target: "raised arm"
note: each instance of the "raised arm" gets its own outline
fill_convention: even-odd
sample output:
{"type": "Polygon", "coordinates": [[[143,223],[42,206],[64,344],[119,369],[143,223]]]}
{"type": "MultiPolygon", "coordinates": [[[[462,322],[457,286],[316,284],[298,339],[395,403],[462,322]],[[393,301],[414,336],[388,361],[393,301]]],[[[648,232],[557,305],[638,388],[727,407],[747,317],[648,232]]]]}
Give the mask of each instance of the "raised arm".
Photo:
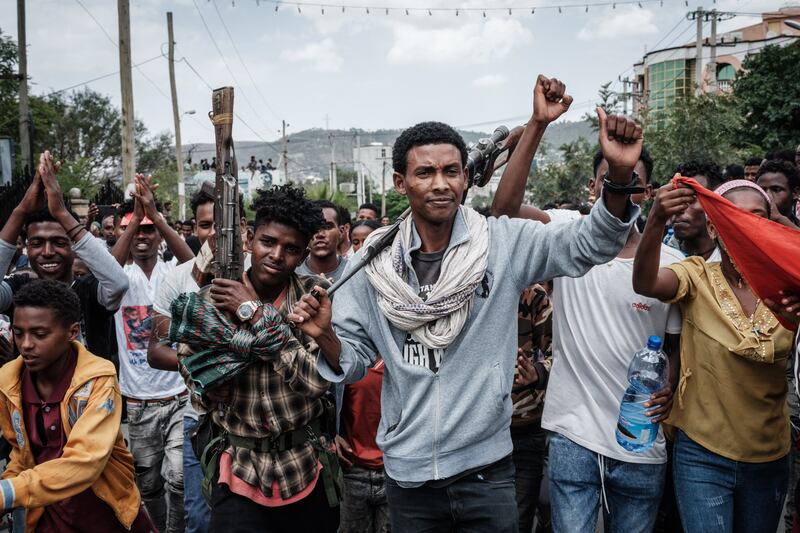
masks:
{"type": "Polygon", "coordinates": [[[177,259],[179,263],[183,263],[195,257],[189,246],[167,222],[165,218],[157,211],[153,192],[158,188],[158,184],[152,184],[152,176],[145,176],[141,174],[137,174],[135,179],[136,181],[136,192],[132,193],[135,197],[137,202],[141,203],[143,210],[145,216],[153,221],[156,228],[164,239],[167,245],[177,259]]]}
{"type": "Polygon", "coordinates": [[[567,111],[573,100],[570,95],[565,94],[565,85],[557,79],[549,79],[540,74],[537,78],[534,90],[533,113],[525,128],[518,144],[508,162],[492,203],[492,215],[515,217],[519,216],[527,180],[533,158],[548,125],[567,111]]]}
{"type": "Polygon", "coordinates": [[[688,188],[680,188],[674,189],[670,183],[658,190],[641,239],[636,252],[633,270],[633,288],[638,294],[663,300],[670,300],[676,296],[679,286],[678,276],[670,269],[660,267],[660,259],[662,240],[666,224],[670,217],[680,214],[695,201],[695,194],[693,190],[688,188]]]}

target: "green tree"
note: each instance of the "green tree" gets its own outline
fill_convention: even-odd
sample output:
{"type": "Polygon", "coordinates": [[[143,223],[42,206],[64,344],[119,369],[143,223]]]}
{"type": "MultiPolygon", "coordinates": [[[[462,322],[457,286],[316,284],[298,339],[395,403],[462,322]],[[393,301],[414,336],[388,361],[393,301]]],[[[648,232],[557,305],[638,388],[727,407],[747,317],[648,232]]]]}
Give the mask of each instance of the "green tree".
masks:
{"type": "MultiPolygon", "coordinates": [[[[609,81],[601,85],[598,91],[598,95],[600,99],[596,106],[603,108],[607,114],[618,114],[621,110],[621,104],[617,93],[609,88],[613,82],[609,81]]],[[[585,113],[583,118],[590,123],[593,130],[595,131],[599,131],[599,121],[594,110],[585,113]]]]}
{"type": "Polygon", "coordinates": [[[736,132],[740,130],[743,124],[743,120],[732,97],[725,95],[704,94],[699,96],[690,96],[676,100],[673,107],[656,115],[652,113],[646,114],[643,118],[645,125],[645,142],[654,160],[654,171],[651,179],[661,183],[668,181],[679,164],[691,160],[708,160],[723,165],[741,161],[743,154],[735,147],[737,139],[736,132]]]}
{"type": "Polygon", "coordinates": [[[386,192],[386,215],[389,217],[391,221],[395,221],[409,206],[408,198],[393,189],[386,192]]]}
{"type": "Polygon", "coordinates": [[[761,147],[765,151],[795,147],[800,141],[800,60],[800,43],[796,42],[787,46],[767,46],[757,54],[749,55],[745,60],[734,84],[734,93],[739,114],[747,118],[746,123],[741,123],[738,131],[743,143],[761,147]]]}
{"type": "Polygon", "coordinates": [[[540,206],[550,203],[564,200],[577,201],[586,200],[588,192],[587,185],[592,173],[592,159],[596,148],[581,136],[574,142],[564,144],[558,148],[561,155],[560,160],[553,161],[533,170],[528,183],[528,191],[534,204],[540,206]]]}
{"type": "Polygon", "coordinates": [[[332,191],[327,181],[324,182],[305,187],[306,196],[311,199],[314,200],[326,199],[338,205],[344,206],[352,213],[357,208],[355,200],[353,196],[349,196],[340,191],[332,191]]]}

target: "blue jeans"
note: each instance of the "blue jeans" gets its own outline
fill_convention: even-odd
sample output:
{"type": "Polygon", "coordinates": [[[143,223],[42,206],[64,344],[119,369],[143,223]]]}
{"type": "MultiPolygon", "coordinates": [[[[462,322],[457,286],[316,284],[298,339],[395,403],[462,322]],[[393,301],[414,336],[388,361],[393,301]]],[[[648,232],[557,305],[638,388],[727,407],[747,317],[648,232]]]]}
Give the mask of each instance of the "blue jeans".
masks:
{"type": "Polygon", "coordinates": [[[673,468],[678,506],[684,528],[687,533],[712,531],[719,532],[775,533],[781,518],[784,500],[786,495],[789,470],[789,456],[768,463],[745,463],[727,459],[704,448],[679,431],[674,445],[673,468]]]}
{"type": "Polygon", "coordinates": [[[183,457],[184,479],[184,507],[186,527],[186,533],[208,533],[210,518],[210,511],[202,494],[202,485],[203,475],[199,461],[193,450],[190,437],[199,422],[192,417],[184,416],[184,425],[183,457]]]}
{"type": "Polygon", "coordinates": [[[602,456],[583,447],[557,433],[551,433],[549,445],[550,491],[553,531],[557,533],[567,532],[586,533],[595,531],[598,518],[598,512],[602,505],[601,496],[604,492],[608,509],[604,516],[605,532],[622,533],[652,532],[658,510],[666,471],[666,464],[641,464],[624,462],[602,456]]]}
{"type": "Polygon", "coordinates": [[[461,478],[444,487],[436,488],[428,484],[415,488],[402,488],[387,475],[385,481],[391,528],[392,533],[468,532],[473,533],[517,533],[518,523],[514,483],[514,464],[510,455],[504,459],[461,478]]]}
{"type": "Polygon", "coordinates": [[[182,447],[184,438],[183,427],[183,416],[188,400],[188,395],[178,398],[164,401],[154,400],[143,402],[127,401],[128,424],[130,441],[129,447],[134,459],[136,481],[142,500],[158,531],[165,533],[181,533],[185,530],[184,513],[182,447]]]}

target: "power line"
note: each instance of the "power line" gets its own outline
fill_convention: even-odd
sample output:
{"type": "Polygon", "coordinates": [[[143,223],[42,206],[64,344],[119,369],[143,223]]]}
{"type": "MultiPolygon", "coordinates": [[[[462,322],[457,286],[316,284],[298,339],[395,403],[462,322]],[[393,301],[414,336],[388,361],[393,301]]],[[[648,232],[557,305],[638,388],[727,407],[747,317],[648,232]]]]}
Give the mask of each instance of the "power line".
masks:
{"type": "Polygon", "coordinates": [[[340,10],[344,14],[348,9],[362,11],[368,16],[372,13],[385,15],[394,14],[418,14],[431,16],[435,13],[453,13],[457,16],[461,13],[467,12],[480,13],[485,17],[487,13],[506,12],[510,15],[516,12],[529,12],[534,15],[536,10],[557,10],[561,14],[563,9],[571,9],[578,8],[588,12],[589,8],[610,6],[615,9],[619,5],[634,5],[641,8],[643,4],[650,4],[657,3],[663,7],[664,0],[628,0],[597,2],[590,2],[563,4],[536,4],[524,6],[508,7],[487,6],[483,7],[442,7],[432,6],[428,7],[412,6],[405,7],[370,4],[359,4],[361,5],[294,1],[287,2],[280,0],[256,0],[257,5],[264,3],[274,6],[274,11],[279,12],[281,7],[295,9],[302,15],[302,8],[312,9],[319,9],[321,14],[325,15],[326,11],[340,10]]]}
{"type": "Polygon", "coordinates": [[[254,79],[249,69],[243,59],[235,43],[235,40],[231,34],[217,6],[216,1],[211,1],[222,25],[230,40],[234,50],[240,62],[248,76],[256,91],[259,95],[267,108],[277,120],[282,120],[270,105],[254,79]]]}
{"type": "MultiPolygon", "coordinates": [[[[119,49],[119,45],[117,41],[113,39],[105,28],[95,16],[86,7],[81,0],[75,0],[76,2],[89,16],[100,29],[115,48],[119,49]]],[[[171,98],[167,95],[163,91],[150,77],[145,74],[143,70],[139,68],[139,65],[143,63],[133,65],[137,72],[149,82],[164,99],[171,102],[171,98]]],[[[191,115],[188,116],[204,129],[208,130],[209,126],[199,121],[191,115]]]]}
{"type": "MultiPolygon", "coordinates": [[[[274,145],[265,139],[254,129],[234,110],[234,116],[260,140],[278,154],[283,153],[278,149],[274,145]]],[[[184,56],[179,60],[175,62],[184,62],[190,69],[206,86],[209,90],[213,90],[212,86],[208,82],[193,66],[185,56],[184,56]]]]}
{"type": "Polygon", "coordinates": [[[245,101],[251,109],[258,120],[264,124],[268,122],[262,118],[242,88],[242,84],[238,80],[226,60],[224,55],[221,50],[202,13],[196,1],[197,0],[192,0],[192,1],[201,20],[203,25],[228,72],[231,76],[235,84],[239,89],[245,101]]]}

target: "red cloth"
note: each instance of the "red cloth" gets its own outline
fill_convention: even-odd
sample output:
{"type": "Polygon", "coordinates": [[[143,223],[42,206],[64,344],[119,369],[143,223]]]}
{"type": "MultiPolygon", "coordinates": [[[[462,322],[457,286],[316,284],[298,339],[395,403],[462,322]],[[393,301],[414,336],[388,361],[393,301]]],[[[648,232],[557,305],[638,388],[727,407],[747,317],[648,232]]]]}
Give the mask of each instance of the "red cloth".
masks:
{"type": "MultiPolygon", "coordinates": [[[[694,190],[709,219],[713,222],[727,251],[733,260],[738,270],[759,298],[781,302],[781,290],[800,294],[800,232],[760,216],[744,211],[725,198],[703,187],[693,179],[677,176],[673,180],[673,186],[684,185],[694,190]]],[[[788,329],[793,330],[797,327],[778,316],[778,320],[788,329]]]]}
{"type": "Polygon", "coordinates": [[[379,360],[373,367],[369,368],[365,378],[353,384],[346,385],[341,412],[341,433],[351,446],[357,463],[365,468],[379,469],[383,467],[383,458],[382,453],[376,443],[376,437],[381,416],[381,395],[382,379],[384,372],[384,360],[379,360]]]}

